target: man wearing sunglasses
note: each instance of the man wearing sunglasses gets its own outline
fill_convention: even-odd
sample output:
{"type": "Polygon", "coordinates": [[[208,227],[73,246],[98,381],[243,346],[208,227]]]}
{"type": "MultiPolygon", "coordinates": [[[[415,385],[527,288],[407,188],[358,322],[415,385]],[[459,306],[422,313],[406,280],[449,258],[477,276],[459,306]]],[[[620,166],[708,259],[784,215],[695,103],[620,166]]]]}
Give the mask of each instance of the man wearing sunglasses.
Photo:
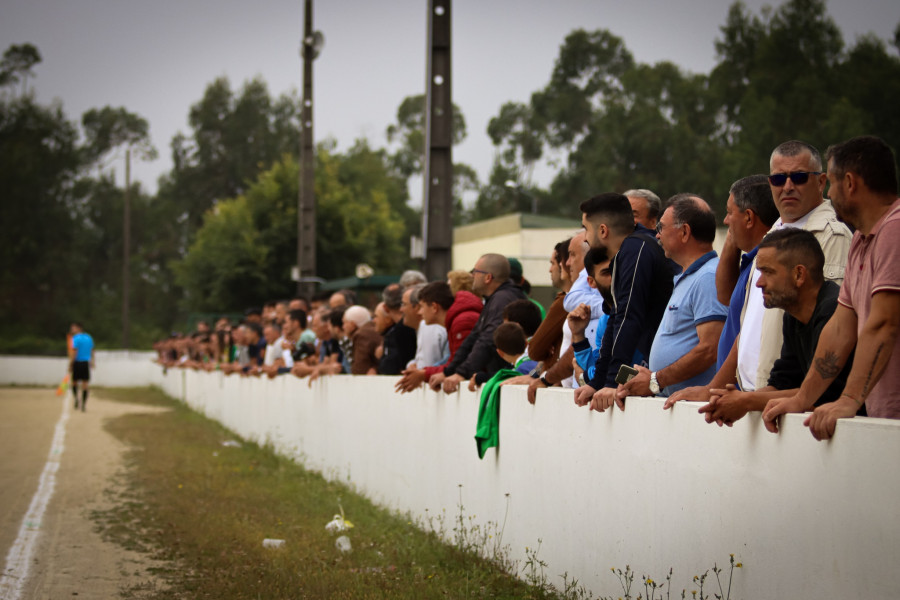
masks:
{"type": "MultiPolygon", "coordinates": [[[[812,232],[822,247],[825,258],[823,273],[826,280],[842,284],[852,234],[845,224],[839,221],[830,201],[824,199],[826,180],[821,156],[816,148],[802,141],[789,141],[778,146],[771,155],[769,183],[780,217],[771,230],[777,230],[787,227],[800,228],[812,232]]],[[[742,388],[757,389],[767,385],[770,372],[775,361],[779,356],[783,341],[782,330],[784,311],[780,309],[763,310],[761,293],[752,294],[747,310],[756,309],[761,315],[761,336],[742,336],[738,350],[738,365],[742,388]]]]}

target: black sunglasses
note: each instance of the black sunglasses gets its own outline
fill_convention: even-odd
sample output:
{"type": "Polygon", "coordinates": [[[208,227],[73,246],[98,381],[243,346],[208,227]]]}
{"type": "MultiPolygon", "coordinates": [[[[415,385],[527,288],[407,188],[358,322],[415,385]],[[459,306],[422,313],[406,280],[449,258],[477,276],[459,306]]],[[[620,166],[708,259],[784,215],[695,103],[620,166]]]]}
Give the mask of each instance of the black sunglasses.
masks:
{"type": "Polygon", "coordinates": [[[810,175],[819,175],[823,172],[809,172],[797,171],[799,172],[785,173],[777,173],[768,176],[768,179],[771,184],[777,187],[784,186],[789,178],[794,185],[801,185],[807,183],[810,175]]]}

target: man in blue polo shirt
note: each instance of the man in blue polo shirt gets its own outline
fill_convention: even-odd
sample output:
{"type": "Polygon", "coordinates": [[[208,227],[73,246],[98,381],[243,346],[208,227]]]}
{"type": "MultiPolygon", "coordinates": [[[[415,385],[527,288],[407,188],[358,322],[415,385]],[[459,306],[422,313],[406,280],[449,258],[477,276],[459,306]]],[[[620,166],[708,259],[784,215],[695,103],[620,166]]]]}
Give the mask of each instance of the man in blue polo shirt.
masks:
{"type": "Polygon", "coordinates": [[[81,390],[81,401],[80,406],[83,413],[85,411],[90,379],[90,370],[95,366],[94,355],[94,343],[92,337],[84,331],[83,325],[75,321],[70,328],[74,358],[72,364],[72,388],[75,399],[74,404],[76,411],[79,407],[78,391],[81,390]]]}
{"type": "Polygon", "coordinates": [[[683,268],[683,272],[674,278],[674,288],[652,344],[649,359],[649,369],[637,366],[638,374],[626,384],[618,386],[617,395],[620,399],[637,395],[668,395],[687,386],[703,385],[711,380],[716,371],[715,366],[718,342],[728,310],[717,299],[715,280],[718,257],[712,248],[716,227],[715,216],[706,202],[692,194],[678,194],[669,200],[668,206],[659,222],[657,236],[667,256],[683,268]]]}
{"type": "Polygon", "coordinates": [[[719,342],[716,367],[718,371],[727,358],[740,331],[745,299],[750,290],[751,267],[757,252],[758,245],[778,218],[779,214],[773,200],[766,175],[758,174],[742,178],[732,184],[727,202],[724,223],[728,228],[728,233],[721,253],[716,275],[718,299],[728,307],[728,315],[719,342]]]}

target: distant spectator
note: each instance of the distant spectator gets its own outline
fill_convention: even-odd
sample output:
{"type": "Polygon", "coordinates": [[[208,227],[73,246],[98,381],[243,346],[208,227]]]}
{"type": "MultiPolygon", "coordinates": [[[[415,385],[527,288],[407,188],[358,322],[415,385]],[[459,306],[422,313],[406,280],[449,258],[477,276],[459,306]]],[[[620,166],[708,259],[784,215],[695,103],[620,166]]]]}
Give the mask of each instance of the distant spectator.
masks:
{"type": "Polygon", "coordinates": [[[308,314],[310,314],[310,309],[311,309],[309,301],[303,296],[296,296],[290,300],[289,305],[289,310],[302,310],[308,314]]]}
{"type": "MultiPolygon", "coordinates": [[[[564,307],[564,297],[572,283],[566,265],[571,238],[557,244],[551,254],[549,271],[552,286],[559,290],[545,317],[529,342],[528,356],[540,363],[543,371],[547,371],[556,364],[560,354],[560,350],[563,340],[563,326],[565,322],[567,313],[564,307]]],[[[523,377],[508,380],[503,384],[523,384],[528,385],[538,380],[537,377],[527,379],[523,377]]]]}
{"type": "Polygon", "coordinates": [[[473,274],[469,272],[460,270],[455,270],[448,272],[448,283],[454,296],[461,290],[463,290],[471,293],[473,291],[474,279],[473,274]]]}
{"type": "Polygon", "coordinates": [[[351,290],[347,289],[343,289],[333,293],[329,299],[329,306],[332,308],[348,307],[355,304],[356,300],[356,294],[351,290]]]}
{"type": "Polygon", "coordinates": [[[546,311],[540,303],[530,297],[532,285],[524,276],[524,271],[520,260],[516,258],[509,258],[511,271],[510,278],[515,285],[519,287],[530,301],[534,303],[539,310],[542,321],[546,316],[546,311]]]}
{"type": "Polygon", "coordinates": [[[479,258],[472,271],[474,279],[473,290],[475,294],[486,298],[485,306],[474,329],[464,342],[443,372],[435,375],[430,379],[429,383],[433,389],[440,387],[447,393],[452,393],[457,390],[460,382],[468,380],[476,371],[484,371],[490,375],[496,372],[500,365],[493,343],[493,332],[502,321],[502,312],[506,305],[515,300],[524,298],[523,292],[509,281],[509,263],[505,256],[497,254],[486,254],[479,258]]]}
{"type": "Polygon", "coordinates": [[[422,272],[415,270],[408,270],[403,272],[399,280],[399,285],[404,289],[406,289],[416,285],[427,283],[427,278],[422,272]]]}
{"type": "Polygon", "coordinates": [[[423,323],[419,310],[418,293],[425,284],[417,284],[404,290],[402,310],[404,315],[404,324],[416,330],[416,352],[414,358],[404,366],[409,367],[423,368],[444,363],[449,359],[449,350],[447,340],[447,332],[443,325],[436,323],[423,323]]]}
{"type": "Polygon", "coordinates": [[[408,392],[419,387],[423,383],[428,381],[432,375],[439,373],[453,357],[475,325],[483,307],[483,302],[473,294],[464,290],[457,291],[455,298],[448,283],[442,282],[433,282],[426,285],[418,292],[419,310],[424,322],[428,324],[438,324],[444,326],[447,331],[449,358],[443,364],[421,368],[409,367],[403,373],[403,378],[394,386],[397,391],[408,392]]]}
{"type": "Polygon", "coordinates": [[[519,362],[525,351],[527,343],[525,333],[518,324],[506,322],[498,326],[493,334],[493,342],[501,362],[501,367],[485,384],[481,394],[475,437],[479,458],[483,458],[487,448],[499,446],[500,382],[517,375],[519,371],[515,370],[515,365],[519,362]]]}
{"type": "Polygon", "coordinates": [[[403,302],[404,290],[398,283],[388,285],[383,291],[382,296],[384,309],[393,322],[383,333],[383,345],[378,370],[379,374],[396,375],[401,373],[415,356],[417,347],[417,335],[415,330],[404,322],[403,302]]]}
{"type": "MultiPolygon", "coordinates": [[[[572,333],[572,344],[576,362],[583,375],[585,381],[593,379],[595,375],[595,366],[599,356],[599,347],[607,325],[610,311],[614,304],[611,294],[611,281],[610,260],[604,247],[592,248],[586,253],[584,261],[585,269],[589,274],[588,282],[591,287],[597,290],[604,299],[603,312],[599,317],[595,335],[596,343],[592,346],[585,337],[586,326],[593,316],[590,312],[590,307],[582,303],[568,314],[567,320],[572,333]]],[[[632,362],[640,362],[639,358],[632,362]]],[[[641,356],[638,352],[637,357],[641,356]]]]}
{"type": "Polygon", "coordinates": [[[376,351],[382,342],[382,338],[376,331],[369,312],[365,307],[355,305],[348,308],[343,314],[343,332],[351,341],[352,358],[350,363],[352,375],[373,375],[377,373],[378,361],[376,357],[376,351]]]}
{"type": "Polygon", "coordinates": [[[258,307],[249,307],[244,312],[244,323],[251,323],[262,324],[262,309],[258,307]]]}
{"type": "Polygon", "coordinates": [[[634,222],[643,226],[651,230],[655,230],[657,225],[658,220],[662,212],[662,203],[659,197],[651,191],[646,189],[631,189],[622,194],[628,198],[631,205],[634,222]]]}

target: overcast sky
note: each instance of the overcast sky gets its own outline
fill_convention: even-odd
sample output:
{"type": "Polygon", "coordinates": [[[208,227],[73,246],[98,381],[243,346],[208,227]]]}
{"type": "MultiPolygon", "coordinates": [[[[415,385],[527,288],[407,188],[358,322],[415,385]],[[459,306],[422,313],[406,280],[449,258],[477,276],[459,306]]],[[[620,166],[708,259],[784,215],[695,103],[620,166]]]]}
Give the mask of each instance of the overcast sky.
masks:
{"type": "MultiPolygon", "coordinates": [[[[186,114],[214,78],[227,75],[234,88],[258,74],[267,82],[272,96],[301,87],[301,62],[298,51],[303,28],[303,0],[265,0],[259,3],[234,0],[0,0],[0,49],[27,42],[37,45],[43,56],[34,86],[41,102],[59,98],[69,118],[76,121],[87,108],[119,105],[148,119],[160,159],[133,167],[134,178],[155,191],[157,177],[171,168],[169,142],[177,131],[189,132],[186,114]]],[[[708,73],[715,63],[714,43],[731,2],[708,0],[456,0],[452,3],[453,65],[453,97],[467,119],[469,138],[454,150],[454,161],[471,164],[485,180],[495,153],[486,132],[488,121],[506,101],[525,101],[547,81],[560,44],[573,28],[608,29],[622,38],[638,61],[652,63],[668,59],[689,71],[708,73]]],[[[394,119],[397,107],[405,96],[424,92],[427,0],[317,0],[314,10],[314,26],[325,34],[325,47],[315,63],[315,139],[331,136],[345,150],[357,137],[367,137],[375,148],[386,144],[385,129],[394,119]]],[[[867,31],[889,41],[900,18],[900,0],[828,0],[829,13],[842,28],[847,45],[867,31]]],[[[758,13],[762,0],[747,0],[746,5],[758,13]]],[[[549,171],[537,174],[546,184],[549,171]]]]}

